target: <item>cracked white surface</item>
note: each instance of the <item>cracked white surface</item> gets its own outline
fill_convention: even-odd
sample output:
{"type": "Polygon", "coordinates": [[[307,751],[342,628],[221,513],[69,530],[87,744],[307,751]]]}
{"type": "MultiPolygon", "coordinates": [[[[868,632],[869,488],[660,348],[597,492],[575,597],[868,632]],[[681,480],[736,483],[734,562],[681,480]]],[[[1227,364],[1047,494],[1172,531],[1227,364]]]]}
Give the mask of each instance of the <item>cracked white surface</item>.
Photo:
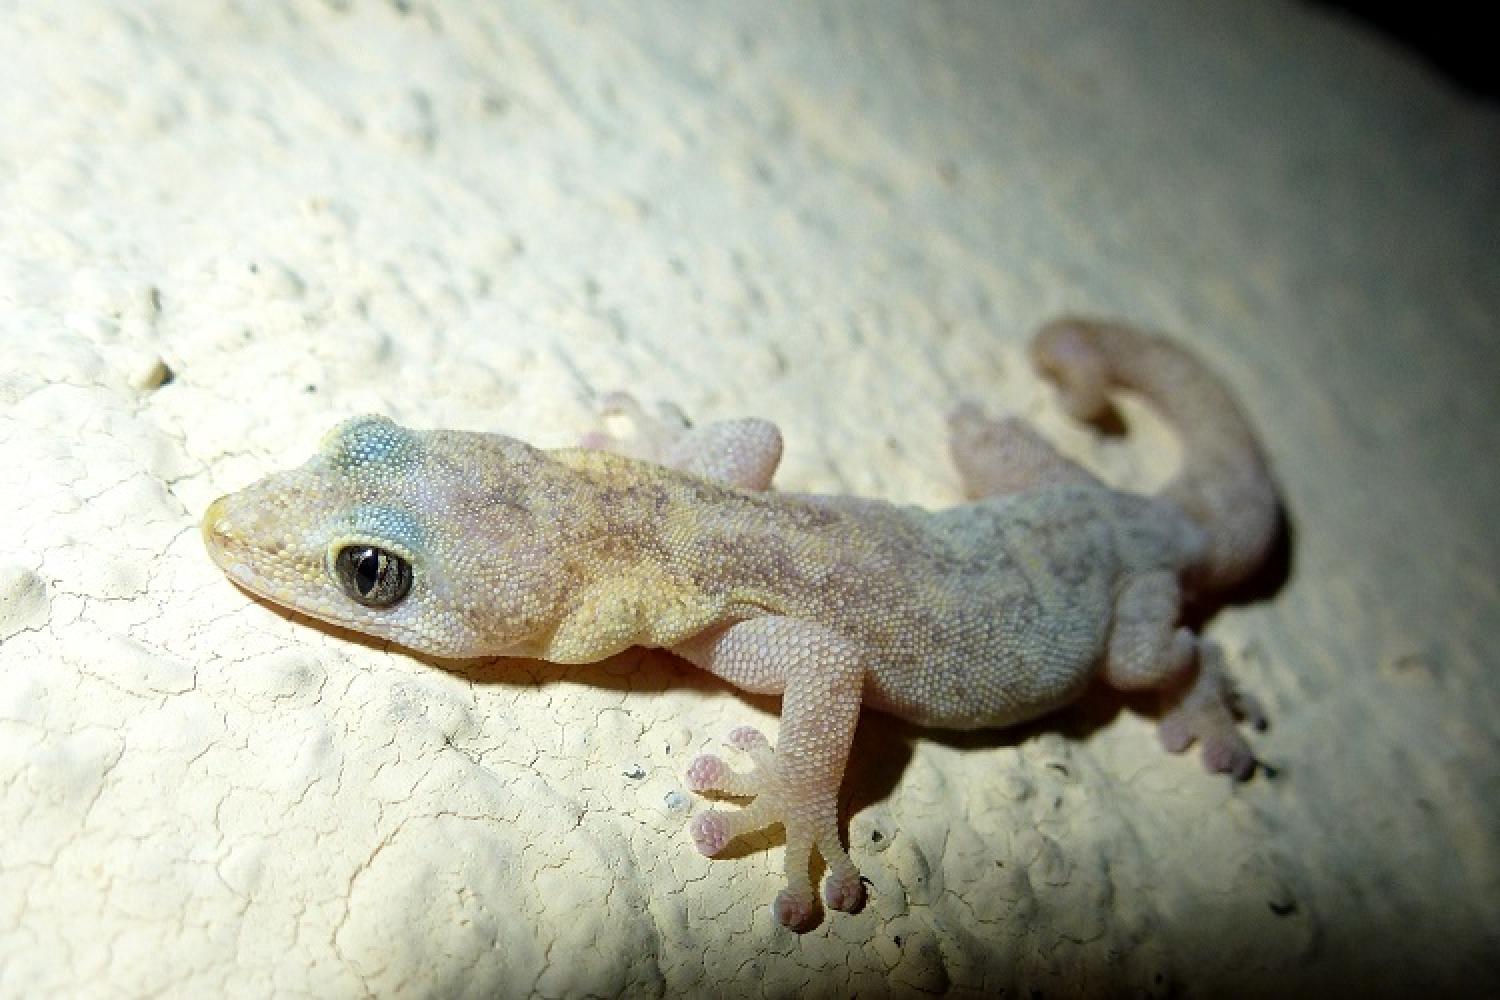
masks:
{"type": "Polygon", "coordinates": [[[1283,6],[750,7],[304,2],[4,7],[0,48],[0,672],[0,994],[537,994],[1101,991],[1214,993],[1376,982],[1376,991],[1495,989],[1500,886],[1493,646],[1500,630],[1491,431],[1500,392],[1493,362],[1496,121],[1375,46],[1283,6]],[[552,446],[585,430],[595,394],[622,386],[706,417],[764,413],[789,436],[780,485],[949,504],[957,490],[940,445],[943,412],[960,391],[1025,411],[1121,484],[1158,482],[1172,453],[1149,420],[1135,441],[1096,443],[1068,426],[1018,361],[1034,323],[1064,308],[1119,314],[1195,343],[1246,399],[1284,480],[1296,528],[1291,578],[1275,598],[1224,614],[1210,627],[1274,717],[1259,746],[1282,774],[1235,789],[1157,751],[1148,721],[1106,700],[1018,734],[943,740],[867,714],[850,773],[852,851],[873,885],[869,906],[795,938],[763,912],[777,881],[774,839],[715,862],[692,851],[682,770],[692,754],[738,724],[774,725],[773,704],[740,697],[666,657],[632,653],[595,667],[425,661],[279,615],[229,586],[200,550],[195,522],[212,496],[302,459],[338,417],[376,410],[413,425],[499,430],[552,446]]]}

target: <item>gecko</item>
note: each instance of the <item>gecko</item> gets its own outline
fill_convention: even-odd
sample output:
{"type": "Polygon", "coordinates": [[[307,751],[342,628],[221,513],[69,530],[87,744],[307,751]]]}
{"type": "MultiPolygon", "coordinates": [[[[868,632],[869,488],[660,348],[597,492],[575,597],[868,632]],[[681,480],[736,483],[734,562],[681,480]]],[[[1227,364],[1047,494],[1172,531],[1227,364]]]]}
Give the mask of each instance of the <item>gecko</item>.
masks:
{"type": "Polygon", "coordinates": [[[1184,623],[1184,608],[1213,602],[1260,567],[1280,530],[1280,499],[1265,454],[1230,389],[1190,352],[1170,339],[1111,322],[1066,317],[1044,326],[1029,345],[1030,360],[1075,419],[1098,422],[1111,413],[1116,389],[1139,394],[1174,426],[1184,448],[1178,473],[1156,496],[1113,490],[1017,417],[991,418],[976,403],[961,404],[949,418],[950,453],[970,502],[937,512],[864,498],[776,492],[769,487],[783,447],[777,426],[757,417],[692,426],[674,409],[652,417],[628,395],[615,394],[604,409],[631,419],[632,434],[593,431],[576,447],[542,450],[501,434],[408,429],[378,415],[348,419],[329,432],[310,461],[214,501],[201,522],[207,551],[232,582],[272,603],[430,655],[447,658],[526,657],[567,664],[599,661],[632,646],[664,649],[748,692],[781,697],[776,745],[752,727],[737,728],[727,740],[750,764],[737,770],[712,753],[695,757],[685,775],[691,790],[749,800],[738,810],[707,809],[689,823],[695,847],[713,857],[740,835],[780,823],[785,830],[784,885],[771,906],[776,921],[799,932],[817,921],[812,852],[827,866],[822,902],[833,910],[858,910],[866,885],[839,838],[838,796],[862,704],[927,727],[966,730],[1014,725],[1065,706],[1099,678],[1116,690],[1162,692],[1159,738],[1174,753],[1197,743],[1207,769],[1249,778],[1257,761],[1239,726],[1264,726],[1263,712],[1230,681],[1220,649],[1184,623]]]}

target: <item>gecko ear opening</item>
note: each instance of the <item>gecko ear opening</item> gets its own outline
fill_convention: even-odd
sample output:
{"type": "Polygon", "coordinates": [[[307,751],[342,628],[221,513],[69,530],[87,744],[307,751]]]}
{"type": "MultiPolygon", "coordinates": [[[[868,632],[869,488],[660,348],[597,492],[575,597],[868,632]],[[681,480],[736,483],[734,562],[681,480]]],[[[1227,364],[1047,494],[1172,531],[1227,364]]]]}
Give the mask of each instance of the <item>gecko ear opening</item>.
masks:
{"type": "Polygon", "coordinates": [[[389,608],[400,602],[410,592],[413,576],[411,564],[404,558],[387,550],[368,545],[353,545],[341,549],[334,558],[334,574],[341,588],[347,596],[363,606],[375,608],[389,608]]]}

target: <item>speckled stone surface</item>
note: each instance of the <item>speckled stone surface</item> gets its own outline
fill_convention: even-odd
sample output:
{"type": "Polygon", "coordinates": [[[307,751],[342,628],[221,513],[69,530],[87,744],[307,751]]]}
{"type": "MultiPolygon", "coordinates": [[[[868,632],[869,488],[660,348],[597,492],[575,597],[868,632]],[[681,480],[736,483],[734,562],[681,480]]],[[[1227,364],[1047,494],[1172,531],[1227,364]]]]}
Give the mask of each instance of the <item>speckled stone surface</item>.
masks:
{"type": "Polygon", "coordinates": [[[1494,344],[1500,119],[1348,28],[1282,5],[786,6],[161,2],[5,10],[0,60],[0,900],[0,995],[695,993],[789,995],[1104,991],[1196,995],[1369,985],[1372,993],[1500,987],[1496,642],[1500,637],[1499,467],[1490,460],[1500,381],[1494,344]],[[763,836],[732,860],[704,860],[691,847],[684,761],[739,724],[774,729],[774,710],[662,655],[629,653],[596,667],[430,661],[281,615],[232,588],[203,554],[195,524],[210,498],[303,459],[338,418],[376,410],[413,426],[500,430],[545,446],[576,440],[607,390],[672,399],[700,418],[764,414],[787,432],[782,488],[863,493],[940,506],[959,498],[941,443],[943,415],[963,393],[1026,415],[1116,484],[1149,489],[1169,475],[1175,452],[1161,425],[1131,406],[1131,436],[1098,442],[1069,424],[1021,359],[1029,331],[1061,310],[1111,314],[1173,333],[1224,373],[1261,429],[1288,498],[1294,530],[1289,571],[1273,596],[1223,613],[1208,628],[1274,721],[1256,744],[1279,774],[1236,788],[1158,750],[1149,719],[1108,696],[1023,731],[953,739],[866,715],[849,775],[850,852],[870,880],[870,905],[796,938],[770,921],[780,840],[763,836]]]}

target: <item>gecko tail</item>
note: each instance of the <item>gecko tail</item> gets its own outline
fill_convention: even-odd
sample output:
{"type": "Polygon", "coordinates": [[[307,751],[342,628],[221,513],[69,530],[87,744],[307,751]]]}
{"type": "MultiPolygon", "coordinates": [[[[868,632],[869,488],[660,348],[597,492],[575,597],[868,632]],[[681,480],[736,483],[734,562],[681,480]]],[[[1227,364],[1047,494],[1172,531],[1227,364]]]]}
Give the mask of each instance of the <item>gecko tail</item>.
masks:
{"type": "Polygon", "coordinates": [[[1247,579],[1266,559],[1280,529],[1280,507],[1276,486],[1261,447],[1243,411],[1226,384],[1191,353],[1166,338],[1150,335],[1120,324],[1068,317],[1045,325],[1030,344],[1031,360],[1039,372],[1057,386],[1066,409],[1077,419],[1094,423],[1110,412],[1109,391],[1118,388],[1139,393],[1173,425],[1183,442],[1183,460],[1178,474],[1163,488],[1162,495],[1178,504],[1207,533],[1207,544],[1202,559],[1186,569],[1186,580],[1195,591],[1221,592],[1247,579]]]}

